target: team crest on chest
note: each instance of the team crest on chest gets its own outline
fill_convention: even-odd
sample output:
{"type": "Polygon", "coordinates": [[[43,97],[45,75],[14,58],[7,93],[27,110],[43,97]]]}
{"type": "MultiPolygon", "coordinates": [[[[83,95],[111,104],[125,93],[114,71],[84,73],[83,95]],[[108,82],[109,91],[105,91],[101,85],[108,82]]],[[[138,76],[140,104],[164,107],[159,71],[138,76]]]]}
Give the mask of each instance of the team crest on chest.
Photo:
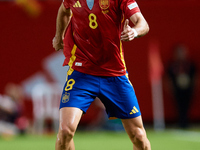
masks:
{"type": "Polygon", "coordinates": [[[105,10],[109,8],[110,4],[110,0],[99,0],[99,5],[101,9],[105,10]]]}

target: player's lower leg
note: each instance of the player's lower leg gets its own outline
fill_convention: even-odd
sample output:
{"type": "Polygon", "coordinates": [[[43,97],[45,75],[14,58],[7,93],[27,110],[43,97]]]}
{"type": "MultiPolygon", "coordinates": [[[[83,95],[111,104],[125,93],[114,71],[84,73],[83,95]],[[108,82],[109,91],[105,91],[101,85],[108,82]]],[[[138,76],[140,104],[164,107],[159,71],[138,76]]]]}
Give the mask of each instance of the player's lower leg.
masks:
{"type": "Polygon", "coordinates": [[[60,119],[59,130],[57,136],[56,144],[55,146],[55,150],[75,150],[75,148],[73,138],[79,122],[83,112],[80,109],[71,107],[66,107],[61,109],[60,110],[60,119]]]}
{"type": "Polygon", "coordinates": [[[57,137],[55,148],[55,150],[75,150],[75,146],[74,143],[73,138],[69,141],[63,141],[63,144],[60,139],[60,138],[57,137]]]}
{"type": "Polygon", "coordinates": [[[138,128],[135,134],[135,136],[130,138],[133,144],[133,150],[151,150],[150,142],[149,141],[146,136],[146,134],[144,130],[142,132],[142,129],[138,128]]]}
{"type": "Polygon", "coordinates": [[[151,150],[151,148],[149,140],[147,138],[145,129],[144,129],[142,121],[141,116],[138,117],[130,119],[122,119],[122,122],[124,127],[126,131],[129,136],[129,137],[133,144],[133,150],[151,150]]]}

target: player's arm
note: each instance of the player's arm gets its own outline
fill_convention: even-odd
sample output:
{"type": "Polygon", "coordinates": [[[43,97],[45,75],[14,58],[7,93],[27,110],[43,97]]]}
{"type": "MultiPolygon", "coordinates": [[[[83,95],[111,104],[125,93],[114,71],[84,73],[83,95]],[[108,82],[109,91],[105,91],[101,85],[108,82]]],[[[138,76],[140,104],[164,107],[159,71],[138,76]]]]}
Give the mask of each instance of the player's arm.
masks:
{"type": "Polygon", "coordinates": [[[130,17],[131,22],[135,25],[134,28],[131,28],[129,25],[129,20],[127,19],[125,20],[123,32],[121,34],[121,40],[124,41],[130,41],[134,39],[135,37],[139,37],[143,36],[148,33],[149,29],[148,23],[146,21],[141,12],[138,12],[134,14],[130,17]]]}
{"type": "Polygon", "coordinates": [[[56,32],[55,37],[54,37],[52,42],[53,46],[55,49],[57,51],[61,49],[63,49],[63,38],[65,30],[67,27],[70,21],[71,17],[71,11],[70,9],[66,9],[64,5],[63,6],[63,2],[59,8],[56,21],[56,32]]]}

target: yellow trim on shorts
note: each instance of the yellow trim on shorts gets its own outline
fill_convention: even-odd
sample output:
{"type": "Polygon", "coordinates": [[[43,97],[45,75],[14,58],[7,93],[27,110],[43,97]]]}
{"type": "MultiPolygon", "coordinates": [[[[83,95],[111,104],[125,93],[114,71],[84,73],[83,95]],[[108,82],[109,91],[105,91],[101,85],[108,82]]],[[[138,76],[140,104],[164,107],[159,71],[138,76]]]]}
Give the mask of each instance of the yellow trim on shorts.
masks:
{"type": "Polygon", "coordinates": [[[125,74],[125,75],[127,78],[129,82],[132,86],[134,88],[130,80],[129,79],[128,73],[125,74]]]}
{"type": "Polygon", "coordinates": [[[109,120],[119,119],[117,117],[109,117],[109,120]]]}

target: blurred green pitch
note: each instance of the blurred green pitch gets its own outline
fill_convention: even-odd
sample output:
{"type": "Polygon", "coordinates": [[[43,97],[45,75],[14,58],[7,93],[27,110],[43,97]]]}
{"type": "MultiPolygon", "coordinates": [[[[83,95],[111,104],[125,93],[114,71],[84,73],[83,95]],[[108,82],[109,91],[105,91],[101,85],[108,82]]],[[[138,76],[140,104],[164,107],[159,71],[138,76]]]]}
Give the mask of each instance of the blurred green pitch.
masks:
{"type": "MultiPolygon", "coordinates": [[[[128,137],[125,132],[97,131],[77,131],[77,132],[74,138],[76,150],[132,150],[132,145],[128,137]]],[[[187,131],[171,130],[166,130],[161,132],[157,132],[147,129],[147,134],[152,146],[152,150],[200,150],[200,132],[187,131]]],[[[55,141],[56,139],[56,135],[48,135],[43,136],[33,135],[24,135],[26,136],[8,137],[0,137],[0,149],[3,150],[54,150],[55,141]]]]}

